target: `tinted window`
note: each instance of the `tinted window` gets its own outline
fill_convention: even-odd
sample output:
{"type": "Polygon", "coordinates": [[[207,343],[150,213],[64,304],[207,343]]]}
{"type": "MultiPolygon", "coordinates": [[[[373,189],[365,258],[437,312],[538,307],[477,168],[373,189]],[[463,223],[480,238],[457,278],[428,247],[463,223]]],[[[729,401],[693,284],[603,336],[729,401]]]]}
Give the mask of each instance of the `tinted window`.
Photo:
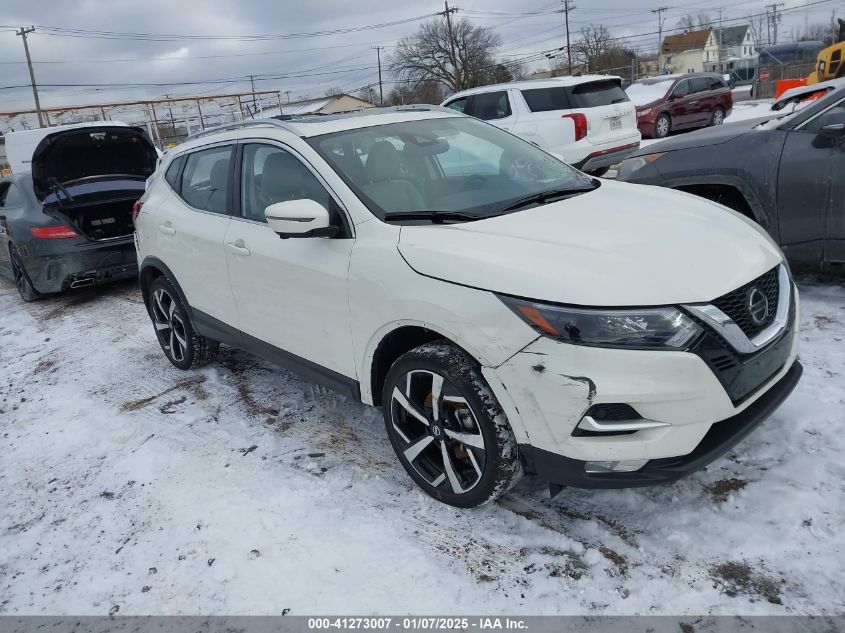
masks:
{"type": "Polygon", "coordinates": [[[695,77],[690,80],[691,85],[693,93],[704,92],[710,90],[710,78],[706,77],[695,77]]]}
{"type": "Polygon", "coordinates": [[[493,120],[505,118],[511,115],[511,110],[506,91],[500,92],[492,92],[473,95],[469,110],[465,113],[483,120],[493,120]]]}
{"type": "Polygon", "coordinates": [[[228,188],[232,151],[231,146],[224,146],[195,152],[187,156],[181,187],[181,195],[188,204],[198,209],[219,213],[227,213],[228,205],[228,188]]]}
{"type": "Polygon", "coordinates": [[[710,84],[709,89],[712,90],[718,90],[722,88],[726,87],[725,82],[721,79],[717,77],[711,77],[709,80],[710,84]]]}
{"type": "Polygon", "coordinates": [[[466,97],[457,99],[447,104],[446,107],[457,111],[463,113],[466,107],[467,99],[466,97]]]}
{"type": "Polygon", "coordinates": [[[184,161],[184,157],[178,157],[172,161],[165,174],[165,179],[174,189],[178,191],[178,182],[179,172],[184,161]]]}
{"type": "Polygon", "coordinates": [[[684,97],[690,94],[690,86],[688,80],[685,80],[678,83],[672,93],[674,97],[679,98],[684,97]]]}
{"type": "Polygon", "coordinates": [[[11,184],[5,194],[5,195],[0,203],[0,206],[5,208],[18,207],[24,204],[22,193],[16,185],[11,184]]]}
{"type": "Polygon", "coordinates": [[[568,96],[564,87],[556,87],[554,88],[543,88],[526,90],[522,90],[521,93],[525,100],[531,112],[539,112],[570,109],[568,96]]]}
{"type": "Polygon", "coordinates": [[[328,210],[331,210],[331,196],[309,169],[304,166],[298,158],[280,148],[268,145],[251,144],[244,147],[242,173],[242,197],[241,214],[247,219],[266,222],[265,213],[266,208],[274,203],[292,200],[308,199],[315,200],[328,210]]]}
{"type": "Polygon", "coordinates": [[[629,101],[628,97],[617,80],[606,80],[608,81],[591,82],[575,86],[571,90],[570,99],[571,107],[578,109],[604,106],[612,104],[625,102],[629,101]]]}

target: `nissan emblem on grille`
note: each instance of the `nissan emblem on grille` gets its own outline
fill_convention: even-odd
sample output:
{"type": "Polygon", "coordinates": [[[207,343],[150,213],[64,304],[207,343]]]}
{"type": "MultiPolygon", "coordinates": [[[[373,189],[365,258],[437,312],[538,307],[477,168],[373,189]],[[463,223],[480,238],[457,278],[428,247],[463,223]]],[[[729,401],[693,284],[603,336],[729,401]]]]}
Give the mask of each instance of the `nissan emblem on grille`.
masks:
{"type": "Polygon", "coordinates": [[[768,298],[756,285],[748,290],[746,297],[746,306],[749,315],[753,323],[759,326],[765,322],[769,313],[768,298]]]}

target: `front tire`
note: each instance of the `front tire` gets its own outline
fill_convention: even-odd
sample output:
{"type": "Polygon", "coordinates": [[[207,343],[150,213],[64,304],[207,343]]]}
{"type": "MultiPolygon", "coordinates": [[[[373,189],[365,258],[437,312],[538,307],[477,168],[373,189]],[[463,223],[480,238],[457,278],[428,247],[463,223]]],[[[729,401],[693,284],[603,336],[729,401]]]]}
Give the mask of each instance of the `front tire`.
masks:
{"type": "Polygon", "coordinates": [[[26,271],[17,249],[11,245],[10,250],[11,265],[14,281],[21,298],[25,302],[31,302],[39,299],[43,296],[36,291],[26,271]]]}
{"type": "Polygon", "coordinates": [[[148,309],[161,347],[170,362],[179,369],[186,370],[202,367],[213,361],[219,349],[219,343],[196,333],[188,315],[186,307],[172,284],[163,277],[158,277],[151,284],[149,290],[148,309]]]}
{"type": "Polygon", "coordinates": [[[655,133],[654,134],[655,138],[663,139],[667,137],[671,131],[672,124],[669,115],[664,113],[662,114],[656,119],[654,129],[655,133]]]}
{"type": "Polygon", "coordinates": [[[523,475],[516,441],[505,415],[474,361],[460,349],[444,341],[436,341],[411,350],[399,358],[390,369],[382,392],[383,413],[388,437],[403,467],[424,492],[446,504],[463,508],[475,507],[495,500],[509,490],[523,475]]]}

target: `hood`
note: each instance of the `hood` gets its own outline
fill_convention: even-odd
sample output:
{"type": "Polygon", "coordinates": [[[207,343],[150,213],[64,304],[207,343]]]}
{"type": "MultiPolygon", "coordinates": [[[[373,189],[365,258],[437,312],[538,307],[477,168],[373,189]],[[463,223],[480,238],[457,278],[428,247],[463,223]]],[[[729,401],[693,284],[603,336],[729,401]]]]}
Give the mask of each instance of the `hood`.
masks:
{"type": "Polygon", "coordinates": [[[767,120],[785,114],[781,112],[758,118],[744,120],[706,128],[670,137],[655,143],[651,143],[633,153],[631,157],[670,151],[717,145],[731,141],[747,133],[752,132],[754,127],[767,120]]]}
{"type": "Polygon", "coordinates": [[[46,136],[33,151],[31,168],[35,194],[42,200],[53,193],[53,179],[64,185],[77,182],[120,177],[144,180],[154,172],[158,155],[154,146],[142,129],[124,126],[97,126],[65,130],[46,136]]]}
{"type": "Polygon", "coordinates": [[[753,223],[725,208],[695,196],[663,188],[606,181],[596,191],[554,203],[485,220],[451,225],[402,226],[398,249],[409,265],[421,274],[464,285],[529,299],[586,306],[649,306],[710,301],[737,288],[776,266],[783,259],[778,248],[753,223]]]}

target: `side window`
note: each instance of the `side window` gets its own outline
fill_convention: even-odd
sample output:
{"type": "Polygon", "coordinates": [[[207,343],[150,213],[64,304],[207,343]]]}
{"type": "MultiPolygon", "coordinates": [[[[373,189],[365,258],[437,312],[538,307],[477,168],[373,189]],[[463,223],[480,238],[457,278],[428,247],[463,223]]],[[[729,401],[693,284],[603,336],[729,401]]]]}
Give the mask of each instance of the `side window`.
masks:
{"type": "Polygon", "coordinates": [[[831,112],[845,114],[845,100],[843,100],[829,108],[811,120],[802,127],[801,126],[800,131],[816,134],[820,132],[822,124],[822,115],[831,112]]]}
{"type": "Polygon", "coordinates": [[[690,80],[692,89],[692,93],[696,93],[708,91],[710,88],[710,82],[709,78],[705,77],[696,77],[690,80]]]}
{"type": "Polygon", "coordinates": [[[690,92],[689,80],[683,80],[676,86],[672,93],[675,98],[682,98],[688,96],[690,92]]]}
{"type": "Polygon", "coordinates": [[[0,182],[0,208],[4,208],[5,198],[11,185],[10,183],[4,183],[0,182]]]}
{"type": "Polygon", "coordinates": [[[716,77],[710,77],[710,83],[709,90],[718,90],[722,88],[727,87],[726,86],[723,80],[716,77]]]}
{"type": "Polygon", "coordinates": [[[178,157],[173,160],[165,173],[165,179],[173,189],[179,192],[179,185],[178,178],[181,167],[184,162],[184,157],[178,157]]]}
{"type": "Polygon", "coordinates": [[[22,193],[16,185],[10,184],[4,196],[0,193],[0,198],[2,198],[2,202],[0,202],[0,207],[7,208],[11,208],[23,206],[24,202],[22,193]]]}
{"type": "Polygon", "coordinates": [[[839,69],[841,63],[842,49],[837,49],[832,52],[830,60],[830,68],[829,72],[835,75],[839,69]]]}
{"type": "Polygon", "coordinates": [[[225,146],[198,151],[188,155],[186,161],[181,183],[181,197],[190,205],[195,208],[212,212],[224,214],[228,212],[228,189],[229,177],[232,159],[233,146],[225,146]]]}
{"type": "Polygon", "coordinates": [[[305,167],[299,159],[283,149],[274,146],[261,144],[249,144],[244,146],[242,168],[242,187],[241,213],[244,218],[257,221],[265,221],[265,209],[275,203],[291,200],[310,199],[319,203],[334,215],[333,202],[330,194],[309,169],[305,167]]]}
{"type": "Polygon", "coordinates": [[[449,108],[462,113],[464,112],[467,104],[467,97],[463,97],[448,103],[445,107],[449,108]]]}
{"type": "Polygon", "coordinates": [[[465,113],[483,120],[493,120],[505,118],[511,115],[512,113],[507,94],[504,90],[499,92],[490,92],[473,95],[469,110],[465,113]]]}
{"type": "Polygon", "coordinates": [[[531,112],[540,112],[562,110],[566,110],[570,109],[570,104],[565,88],[561,87],[543,88],[522,90],[521,93],[528,107],[531,112]]]}

